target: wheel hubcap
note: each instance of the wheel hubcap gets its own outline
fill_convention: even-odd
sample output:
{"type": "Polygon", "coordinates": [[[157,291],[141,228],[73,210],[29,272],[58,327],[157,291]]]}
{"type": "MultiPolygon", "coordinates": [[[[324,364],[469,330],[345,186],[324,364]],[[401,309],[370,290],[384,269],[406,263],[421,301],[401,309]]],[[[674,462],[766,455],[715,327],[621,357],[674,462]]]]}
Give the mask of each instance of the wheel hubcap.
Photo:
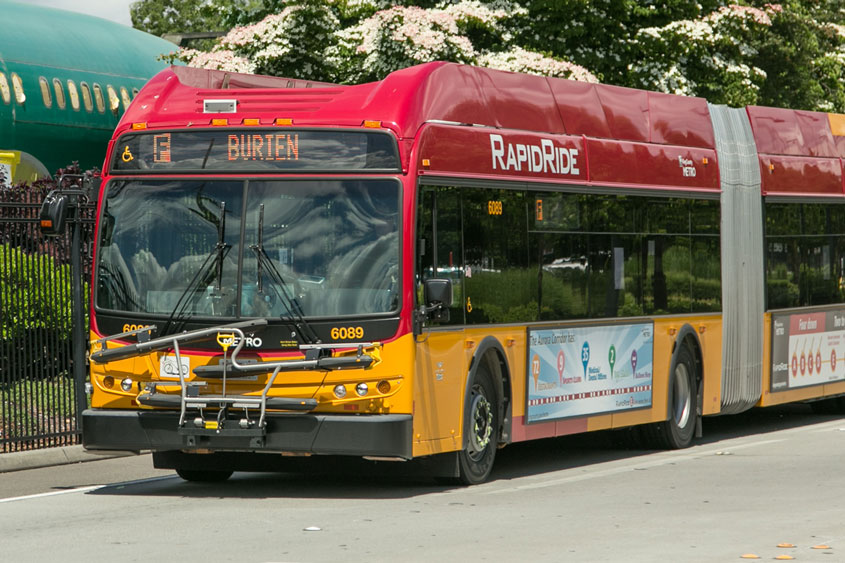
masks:
{"type": "Polygon", "coordinates": [[[685,427],[689,420],[691,414],[692,406],[689,379],[689,374],[685,364],[680,363],[676,366],[674,374],[673,413],[675,424],[680,428],[685,427]]]}
{"type": "Polygon", "coordinates": [[[471,407],[471,432],[469,442],[469,451],[470,457],[476,460],[481,458],[491,439],[493,422],[493,416],[491,404],[480,389],[474,389],[474,394],[471,407]]]}

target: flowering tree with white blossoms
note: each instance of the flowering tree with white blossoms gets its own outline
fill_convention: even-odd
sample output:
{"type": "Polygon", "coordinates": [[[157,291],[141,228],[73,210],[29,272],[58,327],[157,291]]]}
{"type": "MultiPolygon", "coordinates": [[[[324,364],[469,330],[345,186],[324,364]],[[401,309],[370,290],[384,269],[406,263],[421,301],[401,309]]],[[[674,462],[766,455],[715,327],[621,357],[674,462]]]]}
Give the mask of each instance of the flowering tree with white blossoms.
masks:
{"type": "Polygon", "coordinates": [[[237,25],[208,52],[184,49],[176,57],[196,66],[345,83],[380,79],[393,70],[432,60],[451,60],[507,70],[586,80],[599,80],[618,85],[702,96],[716,103],[764,105],[845,112],[845,9],[841,0],[783,0],[776,6],[761,0],[695,0],[433,0],[388,2],[383,0],[140,0],[132,4],[135,26],[157,33],[218,30],[237,25]]]}
{"type": "Polygon", "coordinates": [[[481,55],[478,60],[479,65],[481,66],[514,72],[564,78],[587,82],[598,83],[598,78],[581,66],[565,61],[555,59],[514,46],[511,50],[503,52],[491,52],[481,55]]]}
{"type": "Polygon", "coordinates": [[[752,63],[758,51],[755,47],[772,24],[772,16],[781,10],[781,6],[769,5],[763,9],[734,5],[723,7],[697,20],[680,20],[659,28],[654,27],[640,29],[635,38],[635,45],[640,48],[643,58],[633,63],[629,67],[634,84],[642,88],[678,94],[703,96],[712,102],[738,106],[758,103],[760,90],[767,77],[766,72],[752,63]]]}
{"type": "Polygon", "coordinates": [[[210,53],[189,49],[182,49],[177,57],[191,66],[347,83],[355,83],[383,78],[390,72],[425,62],[441,60],[480,65],[515,71],[594,81],[596,77],[580,66],[511,45],[513,38],[506,23],[510,18],[527,13],[519,4],[503,0],[495,4],[466,0],[426,9],[414,6],[394,6],[380,10],[387,3],[376,0],[335,0],[324,2],[306,0],[288,4],[280,13],[267,16],[258,23],[234,28],[217,42],[210,53]],[[357,24],[340,30],[340,22],[356,18],[362,17],[357,24]]]}
{"type": "Polygon", "coordinates": [[[257,23],[233,28],[215,44],[210,53],[184,48],[178,57],[191,66],[224,70],[282,76],[321,81],[329,81],[335,79],[335,69],[326,63],[330,49],[336,42],[335,33],[340,23],[329,5],[323,2],[308,0],[287,6],[280,13],[267,16],[257,23]]]}
{"type": "Polygon", "coordinates": [[[460,33],[455,17],[442,10],[428,10],[417,7],[396,6],[376,13],[359,24],[339,33],[340,42],[336,57],[342,67],[343,81],[360,82],[382,78],[391,71],[434,60],[449,60],[462,63],[473,63],[476,58],[476,52],[470,40],[460,33]]]}

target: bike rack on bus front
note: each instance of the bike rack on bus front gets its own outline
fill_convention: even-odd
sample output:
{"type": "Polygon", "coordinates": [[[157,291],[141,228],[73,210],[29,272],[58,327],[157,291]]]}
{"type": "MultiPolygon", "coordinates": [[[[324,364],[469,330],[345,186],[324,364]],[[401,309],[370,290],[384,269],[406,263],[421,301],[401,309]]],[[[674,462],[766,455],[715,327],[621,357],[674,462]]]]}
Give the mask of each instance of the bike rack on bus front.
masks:
{"type": "Polygon", "coordinates": [[[200,395],[200,388],[207,385],[207,381],[187,381],[181,366],[178,370],[179,382],[150,382],[137,397],[138,404],[151,407],[180,408],[179,433],[188,436],[188,445],[196,445],[193,436],[221,434],[227,406],[244,410],[247,416],[238,422],[239,428],[226,428],[225,435],[259,437],[265,435],[266,409],[308,412],[316,408],[318,400],[267,396],[280,372],[312,370],[368,369],[380,362],[380,343],[308,344],[297,347],[305,354],[305,359],[255,363],[240,363],[237,358],[246,340],[243,330],[267,326],[266,318],[184,332],[145,341],[155,329],[151,326],[114,335],[95,341],[102,348],[90,355],[92,361],[101,364],[137,356],[150,352],[173,349],[178,367],[182,365],[180,344],[207,340],[215,337],[224,349],[223,363],[215,366],[198,366],[192,371],[197,377],[216,378],[222,375],[223,391],[222,395],[200,395]],[[271,374],[260,395],[225,395],[227,378],[236,379],[258,374],[271,374]],[[106,349],[107,343],[135,335],[139,342],[118,348],[106,349]],[[219,407],[217,421],[204,420],[202,410],[210,404],[219,407]],[[200,410],[200,416],[195,419],[193,428],[185,425],[188,408],[200,410]],[[157,393],[157,387],[180,385],[180,395],[157,393]],[[354,355],[326,356],[325,353],[338,348],[355,351],[354,355]],[[260,414],[257,426],[249,420],[248,409],[259,409],[260,414]],[[233,340],[237,343],[230,359],[224,357],[233,340]]]}

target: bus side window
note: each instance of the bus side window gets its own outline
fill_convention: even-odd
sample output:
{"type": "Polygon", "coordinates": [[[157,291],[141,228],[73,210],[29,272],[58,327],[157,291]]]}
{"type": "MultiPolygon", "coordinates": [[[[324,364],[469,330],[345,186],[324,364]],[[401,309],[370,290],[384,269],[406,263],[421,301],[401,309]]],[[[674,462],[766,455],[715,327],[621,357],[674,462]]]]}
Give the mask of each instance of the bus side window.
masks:
{"type": "MultiPolygon", "coordinates": [[[[424,280],[432,278],[441,278],[450,279],[452,283],[452,303],[449,320],[442,324],[464,324],[463,271],[463,260],[461,226],[461,191],[456,187],[426,187],[421,190],[418,217],[417,249],[418,263],[417,269],[419,288],[424,280]]],[[[422,288],[418,291],[420,304],[422,301],[422,288]]]]}
{"type": "Polygon", "coordinates": [[[124,87],[120,87],[120,93],[124,111],[126,111],[130,105],[131,101],[128,90],[124,87]]]}
{"type": "Polygon", "coordinates": [[[80,87],[81,87],[82,95],[83,102],[86,110],[89,113],[93,111],[93,105],[91,91],[89,85],[85,82],[81,82],[80,87]]]}
{"type": "Polygon", "coordinates": [[[15,99],[18,104],[22,104],[26,101],[26,97],[21,79],[17,73],[12,73],[11,76],[15,99]]]}
{"type": "Polygon", "coordinates": [[[79,94],[75,83],[71,80],[67,80],[68,96],[70,100],[71,107],[76,111],[80,110],[79,94]]]}
{"type": "Polygon", "coordinates": [[[120,105],[120,100],[114,87],[110,85],[107,85],[107,92],[109,103],[109,107],[112,112],[117,115],[120,105]]]}
{"type": "Polygon", "coordinates": [[[465,188],[462,193],[465,307],[467,324],[475,324],[536,321],[538,317],[538,266],[529,267],[528,254],[526,197],[524,191],[481,188],[465,188]]]}
{"type": "Polygon", "coordinates": [[[57,104],[60,109],[66,109],[66,103],[63,86],[61,82],[58,78],[53,78],[53,85],[57,104]]]}
{"type": "Polygon", "coordinates": [[[11,95],[8,82],[5,73],[0,72],[0,96],[5,104],[9,104],[11,99],[11,95]]]}
{"type": "Polygon", "coordinates": [[[39,77],[39,83],[43,101],[45,108],[52,108],[52,99],[47,79],[44,77],[39,77]]]}
{"type": "Polygon", "coordinates": [[[94,96],[96,102],[97,110],[101,114],[105,113],[105,104],[102,89],[99,84],[95,83],[93,86],[94,96]]]}

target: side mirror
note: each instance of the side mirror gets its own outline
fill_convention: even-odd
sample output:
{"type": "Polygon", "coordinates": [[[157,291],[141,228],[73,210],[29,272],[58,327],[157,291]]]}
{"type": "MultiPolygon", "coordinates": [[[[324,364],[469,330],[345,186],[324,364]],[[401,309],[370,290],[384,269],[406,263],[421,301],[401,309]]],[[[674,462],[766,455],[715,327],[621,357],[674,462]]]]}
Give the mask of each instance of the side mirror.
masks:
{"type": "Polygon", "coordinates": [[[83,181],[83,189],[87,192],[88,200],[95,203],[98,201],[100,189],[102,184],[102,177],[98,176],[86,177],[83,181]]]}
{"type": "Polygon", "coordinates": [[[449,308],[452,304],[452,283],[450,279],[432,278],[424,281],[424,294],[425,308],[431,320],[442,322],[448,322],[449,318],[449,308]]]}
{"type": "Polygon", "coordinates": [[[47,236],[57,236],[63,234],[68,210],[68,196],[52,191],[47,195],[42,204],[39,217],[40,221],[40,227],[43,234],[47,236]]]}

